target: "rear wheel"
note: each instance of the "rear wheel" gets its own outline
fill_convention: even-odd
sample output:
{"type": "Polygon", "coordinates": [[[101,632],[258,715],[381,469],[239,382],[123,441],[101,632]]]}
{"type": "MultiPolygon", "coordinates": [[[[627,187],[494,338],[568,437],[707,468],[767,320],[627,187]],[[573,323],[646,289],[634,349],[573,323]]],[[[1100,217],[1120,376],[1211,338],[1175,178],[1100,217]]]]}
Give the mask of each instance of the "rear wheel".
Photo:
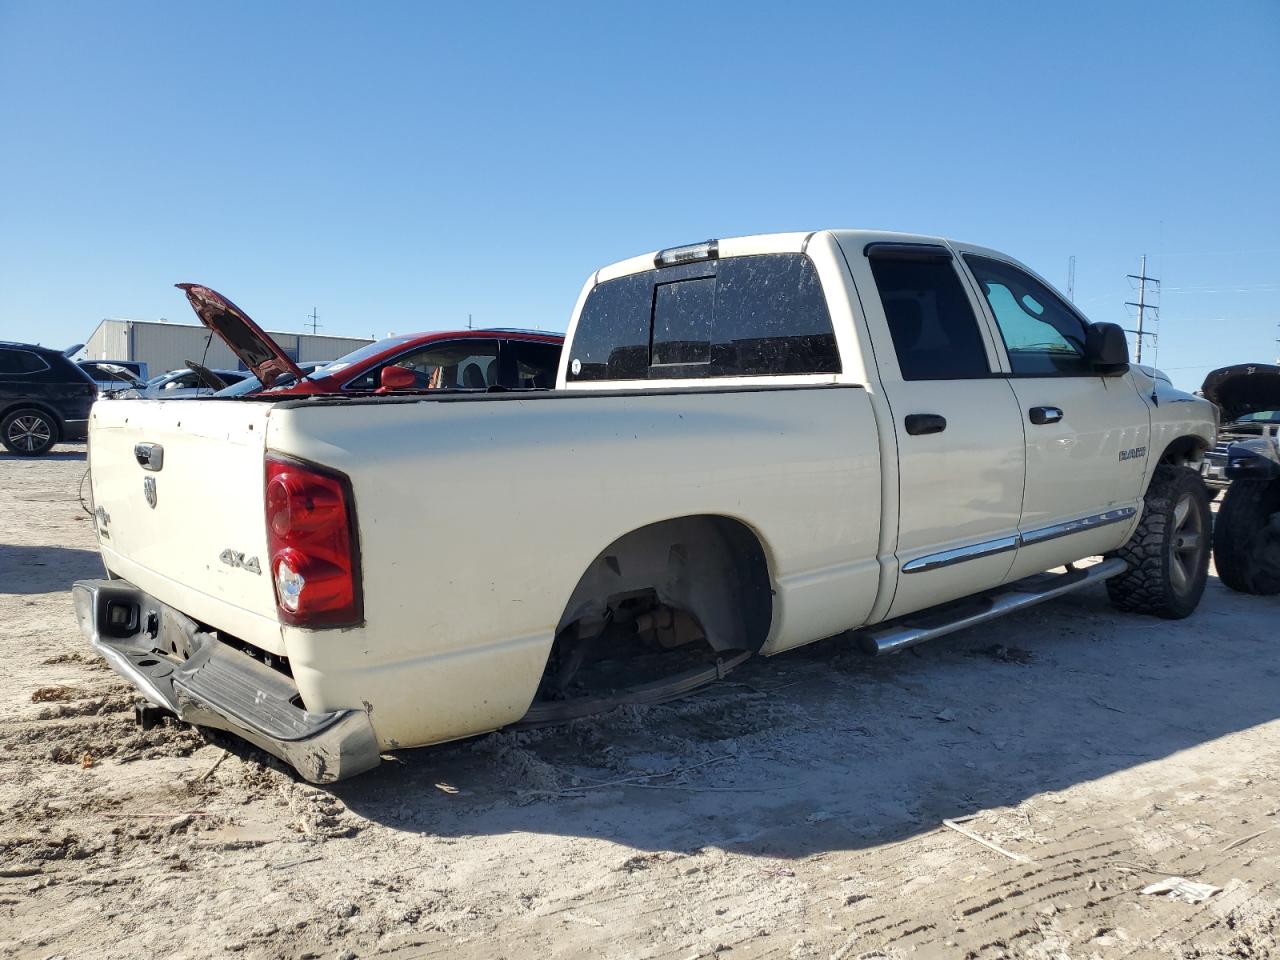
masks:
{"type": "Polygon", "coordinates": [[[1214,558],[1219,577],[1224,584],[1234,590],[1251,594],[1270,595],[1280,593],[1280,480],[1240,479],[1232,483],[1219,509],[1213,537],[1214,558]]]}
{"type": "Polygon", "coordinates": [[[20,409],[6,416],[0,424],[0,441],[9,452],[21,456],[38,456],[47,453],[55,443],[57,436],[56,425],[52,417],[37,409],[20,409]]]}
{"type": "Polygon", "coordinates": [[[1171,619],[1185,618],[1196,609],[1205,588],[1210,552],[1210,535],[1212,520],[1207,492],[1201,478],[1195,471],[1182,466],[1162,465],[1157,467],[1145,498],[1142,519],[1129,541],[1114,554],[1128,563],[1127,572],[1107,581],[1108,592],[1113,605],[1122,611],[1148,614],[1171,619]]]}

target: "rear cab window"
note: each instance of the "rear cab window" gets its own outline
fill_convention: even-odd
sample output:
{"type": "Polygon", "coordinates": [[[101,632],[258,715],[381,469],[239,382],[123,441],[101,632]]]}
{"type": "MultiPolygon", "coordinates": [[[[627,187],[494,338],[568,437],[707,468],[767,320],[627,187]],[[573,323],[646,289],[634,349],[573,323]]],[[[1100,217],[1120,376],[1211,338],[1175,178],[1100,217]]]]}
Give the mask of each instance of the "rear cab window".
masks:
{"type": "Polygon", "coordinates": [[[585,300],[568,350],[567,383],[630,380],[695,379],[840,373],[842,368],[831,318],[813,262],[803,253],[780,253],[731,257],[664,267],[597,283],[585,300]]]}

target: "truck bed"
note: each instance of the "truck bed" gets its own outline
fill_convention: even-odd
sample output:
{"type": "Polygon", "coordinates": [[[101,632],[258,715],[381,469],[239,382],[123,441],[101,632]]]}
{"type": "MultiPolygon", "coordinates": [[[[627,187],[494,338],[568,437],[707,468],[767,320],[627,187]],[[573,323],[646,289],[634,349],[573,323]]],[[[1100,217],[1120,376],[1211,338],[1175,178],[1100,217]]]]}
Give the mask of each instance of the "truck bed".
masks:
{"type": "Polygon", "coordinates": [[[397,398],[103,403],[96,409],[91,439],[96,503],[111,516],[103,552],[109,569],[193,619],[286,658],[308,710],[370,709],[384,747],[439,740],[502,726],[521,718],[533,699],[560,620],[582,574],[619,536],[664,519],[726,513],[755,532],[765,549],[774,593],[772,625],[762,652],[771,653],[861,624],[872,609],[880,577],[881,477],[877,432],[867,391],[855,386],[822,385],[509,394],[443,394],[397,398]],[[267,568],[262,461],[269,451],[345,472],[352,484],[363,575],[365,623],[341,630],[307,630],[278,622],[267,568]],[[158,443],[165,448],[163,469],[149,472],[135,460],[137,443],[158,443]],[[149,507],[142,488],[149,474],[156,482],[157,506],[149,507]],[[261,576],[243,568],[256,557],[261,576]],[[238,566],[218,559],[229,549],[238,566]]]}

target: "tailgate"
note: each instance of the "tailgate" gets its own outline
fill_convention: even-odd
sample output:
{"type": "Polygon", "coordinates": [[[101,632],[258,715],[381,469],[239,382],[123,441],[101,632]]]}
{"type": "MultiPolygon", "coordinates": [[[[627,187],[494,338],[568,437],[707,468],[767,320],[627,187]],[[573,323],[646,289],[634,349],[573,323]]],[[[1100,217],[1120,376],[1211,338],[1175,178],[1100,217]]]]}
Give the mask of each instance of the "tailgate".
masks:
{"type": "Polygon", "coordinates": [[[279,655],[284,651],[268,567],[264,503],[264,459],[266,424],[271,404],[224,400],[104,400],[94,406],[90,424],[89,448],[97,533],[107,570],[196,620],[279,655]]]}

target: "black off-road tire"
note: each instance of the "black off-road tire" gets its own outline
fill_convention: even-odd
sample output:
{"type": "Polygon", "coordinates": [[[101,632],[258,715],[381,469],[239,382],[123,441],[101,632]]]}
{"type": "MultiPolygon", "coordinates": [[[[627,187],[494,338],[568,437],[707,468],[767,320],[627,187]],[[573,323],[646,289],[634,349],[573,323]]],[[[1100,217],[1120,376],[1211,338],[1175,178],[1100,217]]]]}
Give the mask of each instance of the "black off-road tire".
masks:
{"type": "Polygon", "coordinates": [[[40,456],[49,452],[58,439],[58,427],[55,418],[41,410],[34,408],[24,408],[11,412],[0,421],[0,442],[11,453],[18,456],[40,456]]]}
{"type": "Polygon", "coordinates": [[[1280,593],[1280,479],[1239,479],[1232,483],[1218,511],[1213,540],[1214,559],[1218,575],[1222,582],[1233,590],[1250,594],[1273,595],[1280,593]]]}
{"type": "Polygon", "coordinates": [[[1113,554],[1126,561],[1129,570],[1106,581],[1111,603],[1121,611],[1147,614],[1169,619],[1183,619],[1195,610],[1204,591],[1210,555],[1212,519],[1207,492],[1198,472],[1182,466],[1162,465],[1157,467],[1145,498],[1142,519],[1128,542],[1113,554]]]}

